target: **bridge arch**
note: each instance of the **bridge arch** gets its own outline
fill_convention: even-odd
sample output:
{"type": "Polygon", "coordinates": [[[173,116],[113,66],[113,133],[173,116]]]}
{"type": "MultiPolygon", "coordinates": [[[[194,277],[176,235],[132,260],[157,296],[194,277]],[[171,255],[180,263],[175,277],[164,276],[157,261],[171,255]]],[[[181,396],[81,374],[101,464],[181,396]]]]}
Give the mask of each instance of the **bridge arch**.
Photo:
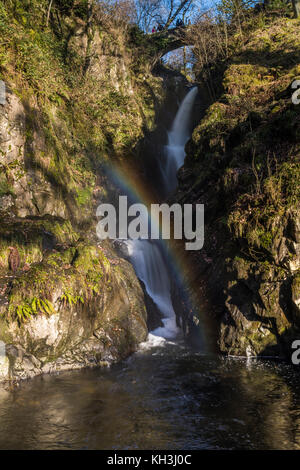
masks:
{"type": "Polygon", "coordinates": [[[187,27],[178,27],[174,28],[168,29],[154,33],[148,35],[148,42],[151,47],[156,51],[156,60],[158,60],[166,54],[181,47],[186,46],[192,46],[189,41],[187,37],[187,27]]]}

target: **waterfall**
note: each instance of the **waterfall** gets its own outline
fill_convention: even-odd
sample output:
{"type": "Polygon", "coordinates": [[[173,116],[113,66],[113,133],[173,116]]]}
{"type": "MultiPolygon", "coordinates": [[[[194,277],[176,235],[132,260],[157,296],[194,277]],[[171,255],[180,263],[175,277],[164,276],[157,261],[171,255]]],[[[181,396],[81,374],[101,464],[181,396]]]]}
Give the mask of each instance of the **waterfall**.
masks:
{"type": "Polygon", "coordinates": [[[178,329],[176,325],[176,318],[171,299],[171,286],[170,277],[159,247],[158,243],[145,240],[128,240],[127,243],[130,260],[135,270],[137,277],[144,283],[146,291],[158,308],[163,316],[162,321],[164,326],[151,331],[153,335],[165,338],[172,338],[177,335],[178,329]]]}
{"type": "Polygon", "coordinates": [[[166,193],[167,195],[173,192],[177,186],[177,170],[183,165],[185,156],[185,146],[190,136],[190,118],[193,105],[198,91],[197,87],[193,87],[187,94],[183,100],[176,115],[171,129],[168,133],[168,143],[165,147],[164,152],[164,160],[162,163],[162,170],[166,193]]]}
{"type": "MultiPolygon", "coordinates": [[[[143,283],[148,294],[161,312],[163,325],[162,327],[157,328],[149,334],[148,344],[153,345],[158,344],[160,339],[164,338],[169,339],[176,337],[179,331],[176,324],[176,317],[172,303],[171,294],[171,283],[169,273],[163,257],[161,253],[159,243],[146,240],[127,240],[128,254],[137,276],[143,283]]],[[[176,115],[171,129],[168,133],[168,145],[166,146],[165,159],[162,163],[162,167],[165,183],[165,188],[167,195],[177,188],[177,170],[183,165],[185,156],[185,145],[190,136],[190,117],[194,101],[198,91],[197,87],[193,87],[187,94],[183,100],[176,115]]]]}

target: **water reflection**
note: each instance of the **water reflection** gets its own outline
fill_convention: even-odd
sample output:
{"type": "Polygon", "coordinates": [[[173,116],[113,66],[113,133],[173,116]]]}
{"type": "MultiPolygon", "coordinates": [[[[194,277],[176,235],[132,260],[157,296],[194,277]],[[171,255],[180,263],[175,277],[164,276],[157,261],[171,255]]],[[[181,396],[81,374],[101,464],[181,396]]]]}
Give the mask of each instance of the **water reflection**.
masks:
{"type": "Polygon", "coordinates": [[[57,376],[45,376],[31,380],[12,392],[0,391],[0,449],[170,449],[300,449],[300,394],[299,373],[288,365],[257,361],[248,362],[241,360],[220,358],[197,355],[177,345],[168,346],[138,353],[122,364],[105,371],[98,370],[63,373],[57,376]]]}

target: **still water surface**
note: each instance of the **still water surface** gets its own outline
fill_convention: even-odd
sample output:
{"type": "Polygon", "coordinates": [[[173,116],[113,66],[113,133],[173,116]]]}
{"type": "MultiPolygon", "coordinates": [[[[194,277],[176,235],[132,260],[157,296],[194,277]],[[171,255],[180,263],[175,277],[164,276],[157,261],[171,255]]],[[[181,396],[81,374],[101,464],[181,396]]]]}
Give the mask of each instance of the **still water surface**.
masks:
{"type": "Polygon", "coordinates": [[[57,375],[38,377],[21,385],[14,391],[0,391],[0,449],[7,449],[300,449],[300,378],[298,370],[288,365],[265,361],[221,358],[194,353],[182,345],[169,345],[139,352],[124,362],[106,370],[94,370],[66,372],[57,375]]]}

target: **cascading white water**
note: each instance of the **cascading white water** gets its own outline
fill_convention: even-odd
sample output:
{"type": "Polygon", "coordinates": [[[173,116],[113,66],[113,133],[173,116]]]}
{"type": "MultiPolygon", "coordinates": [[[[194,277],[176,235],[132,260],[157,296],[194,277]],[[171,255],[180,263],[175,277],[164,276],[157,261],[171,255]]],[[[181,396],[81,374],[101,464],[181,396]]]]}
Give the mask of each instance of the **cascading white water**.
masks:
{"type": "MultiPolygon", "coordinates": [[[[128,253],[138,278],[144,283],[147,292],[162,314],[163,327],[156,328],[149,336],[147,343],[148,346],[157,345],[163,338],[170,339],[176,337],[179,331],[176,324],[176,316],[173,307],[171,297],[171,285],[169,273],[166,266],[157,243],[146,240],[127,240],[128,253]]],[[[167,195],[177,187],[177,170],[183,165],[185,156],[185,145],[190,135],[190,117],[194,101],[198,91],[197,87],[193,87],[188,93],[181,104],[175,118],[171,129],[168,133],[168,144],[166,147],[166,159],[163,165],[163,173],[165,181],[165,188],[167,195]]]]}
{"type": "Polygon", "coordinates": [[[178,334],[178,329],[176,325],[176,318],[171,299],[171,287],[169,274],[157,243],[154,243],[147,240],[128,240],[127,243],[130,260],[133,265],[138,278],[144,283],[146,291],[163,315],[162,321],[164,326],[151,331],[153,335],[170,339],[178,334]]]}
{"type": "Polygon", "coordinates": [[[162,163],[162,171],[164,179],[165,189],[167,194],[173,193],[177,186],[177,170],[183,165],[185,157],[185,146],[190,136],[190,118],[193,105],[198,91],[197,87],[193,87],[186,95],[181,104],[175,118],[171,129],[168,133],[168,143],[165,147],[164,160],[162,163]]]}

